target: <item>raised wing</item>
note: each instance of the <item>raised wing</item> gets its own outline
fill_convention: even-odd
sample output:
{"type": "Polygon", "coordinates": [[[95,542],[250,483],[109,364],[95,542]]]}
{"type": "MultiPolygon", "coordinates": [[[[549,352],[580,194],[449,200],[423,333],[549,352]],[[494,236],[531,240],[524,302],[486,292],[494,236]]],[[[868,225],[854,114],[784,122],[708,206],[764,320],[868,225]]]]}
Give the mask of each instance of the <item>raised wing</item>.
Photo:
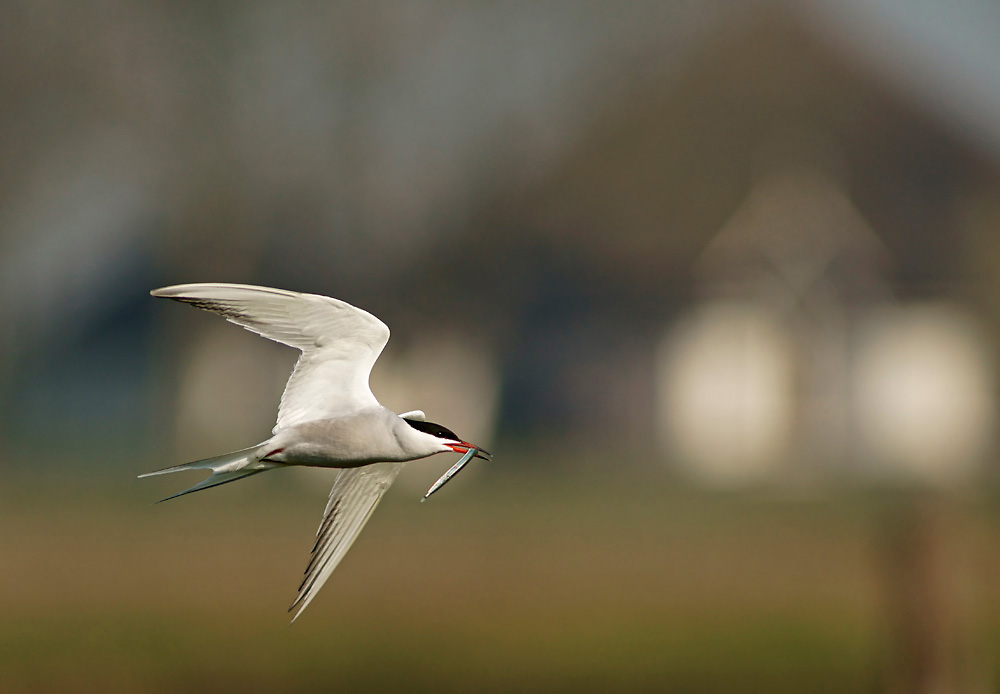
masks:
{"type": "Polygon", "coordinates": [[[340,471],[333,485],[307,568],[296,598],[288,611],[294,611],[293,623],[316,595],[347,552],[401,469],[403,463],[378,463],[356,468],[346,468],[340,471]]]}
{"type": "Polygon", "coordinates": [[[174,299],[224,316],[227,320],[270,339],[297,348],[302,352],[283,393],[274,432],[297,423],[347,414],[378,404],[369,387],[370,371],[389,338],[389,328],[376,317],[343,301],[319,295],[246,285],[217,283],[201,283],[171,286],[151,291],[152,296],[174,299]]]}

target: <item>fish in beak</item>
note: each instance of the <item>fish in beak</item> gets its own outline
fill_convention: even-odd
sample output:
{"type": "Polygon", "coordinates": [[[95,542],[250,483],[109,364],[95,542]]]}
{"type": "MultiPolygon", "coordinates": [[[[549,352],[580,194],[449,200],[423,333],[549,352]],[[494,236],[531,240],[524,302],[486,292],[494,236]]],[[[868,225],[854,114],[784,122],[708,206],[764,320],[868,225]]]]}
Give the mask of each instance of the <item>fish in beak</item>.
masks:
{"type": "Polygon", "coordinates": [[[464,467],[468,462],[474,458],[480,458],[487,461],[492,460],[492,454],[467,442],[461,441],[454,444],[447,444],[456,452],[460,452],[464,453],[461,459],[439,478],[430,488],[421,500],[421,502],[425,501],[434,493],[442,487],[464,467]]]}

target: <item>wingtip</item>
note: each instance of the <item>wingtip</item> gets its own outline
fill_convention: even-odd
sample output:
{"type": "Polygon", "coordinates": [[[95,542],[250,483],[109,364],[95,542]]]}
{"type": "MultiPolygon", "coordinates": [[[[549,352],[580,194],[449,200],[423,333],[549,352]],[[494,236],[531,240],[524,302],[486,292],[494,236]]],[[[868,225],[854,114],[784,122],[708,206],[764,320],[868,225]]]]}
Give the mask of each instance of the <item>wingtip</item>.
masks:
{"type": "Polygon", "coordinates": [[[291,604],[287,610],[288,613],[294,613],[289,623],[289,625],[293,624],[300,617],[311,600],[303,601],[300,596],[291,604]]]}
{"type": "Polygon", "coordinates": [[[165,298],[178,300],[184,298],[185,296],[203,289],[207,286],[212,286],[202,283],[190,283],[186,284],[169,285],[153,289],[149,292],[151,296],[159,298],[165,298]]]}
{"type": "Polygon", "coordinates": [[[217,288],[238,286],[220,283],[186,283],[164,286],[150,290],[150,295],[154,297],[178,299],[192,293],[196,293],[211,288],[217,288]]]}
{"type": "Polygon", "coordinates": [[[284,289],[236,283],[220,282],[196,282],[171,285],[150,290],[150,294],[155,297],[176,298],[191,296],[216,296],[219,292],[230,293],[234,292],[244,295],[248,292],[256,294],[267,294],[291,297],[300,296],[300,293],[284,289]]]}

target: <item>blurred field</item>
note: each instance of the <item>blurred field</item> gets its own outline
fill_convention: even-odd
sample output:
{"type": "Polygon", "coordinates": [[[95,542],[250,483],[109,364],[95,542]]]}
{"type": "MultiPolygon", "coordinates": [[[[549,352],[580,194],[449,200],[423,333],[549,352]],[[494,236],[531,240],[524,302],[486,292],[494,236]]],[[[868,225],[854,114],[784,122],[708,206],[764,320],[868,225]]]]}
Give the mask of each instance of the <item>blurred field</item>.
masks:
{"type": "MultiPolygon", "coordinates": [[[[0,575],[0,691],[323,691],[798,691],[883,691],[887,633],[881,598],[880,523],[895,500],[841,492],[819,498],[706,496],[655,476],[608,481],[606,489],[574,485],[572,474],[512,478],[491,472],[424,505],[407,489],[394,489],[320,597],[293,627],[286,615],[322,509],[321,501],[282,479],[281,472],[160,505],[148,503],[180,484],[109,481],[106,486],[30,478],[6,488],[2,501],[4,570],[0,575]]],[[[991,571],[1000,537],[993,512],[981,509],[963,515],[965,544],[975,548],[977,570],[991,571]]],[[[996,610],[982,616],[983,631],[996,624],[996,610]]],[[[979,604],[996,605],[994,586],[979,604]]]]}

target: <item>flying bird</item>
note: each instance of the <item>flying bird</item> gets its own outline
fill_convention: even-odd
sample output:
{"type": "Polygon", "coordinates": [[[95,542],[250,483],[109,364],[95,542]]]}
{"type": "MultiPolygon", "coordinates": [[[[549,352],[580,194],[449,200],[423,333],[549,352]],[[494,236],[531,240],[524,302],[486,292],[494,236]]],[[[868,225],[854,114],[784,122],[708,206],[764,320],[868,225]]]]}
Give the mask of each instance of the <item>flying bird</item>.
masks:
{"type": "Polygon", "coordinates": [[[335,298],[264,287],[219,283],[199,283],[165,287],[151,291],[152,296],[172,299],[220,314],[229,321],[270,339],[302,351],[283,392],[271,438],[249,448],[140,475],[146,477],[188,470],[210,470],[213,474],[199,483],[163,501],[277,468],[303,466],[341,469],[334,482],[303,579],[291,608],[293,623],[314,598],[353,543],[405,462],[447,452],[463,453],[463,457],[432,486],[422,500],[434,493],[474,457],[491,460],[491,453],[464,440],[445,427],[428,421],[420,410],[397,414],[379,404],[369,388],[369,373],[391,335],[386,324],[371,314],[335,298]]]}

